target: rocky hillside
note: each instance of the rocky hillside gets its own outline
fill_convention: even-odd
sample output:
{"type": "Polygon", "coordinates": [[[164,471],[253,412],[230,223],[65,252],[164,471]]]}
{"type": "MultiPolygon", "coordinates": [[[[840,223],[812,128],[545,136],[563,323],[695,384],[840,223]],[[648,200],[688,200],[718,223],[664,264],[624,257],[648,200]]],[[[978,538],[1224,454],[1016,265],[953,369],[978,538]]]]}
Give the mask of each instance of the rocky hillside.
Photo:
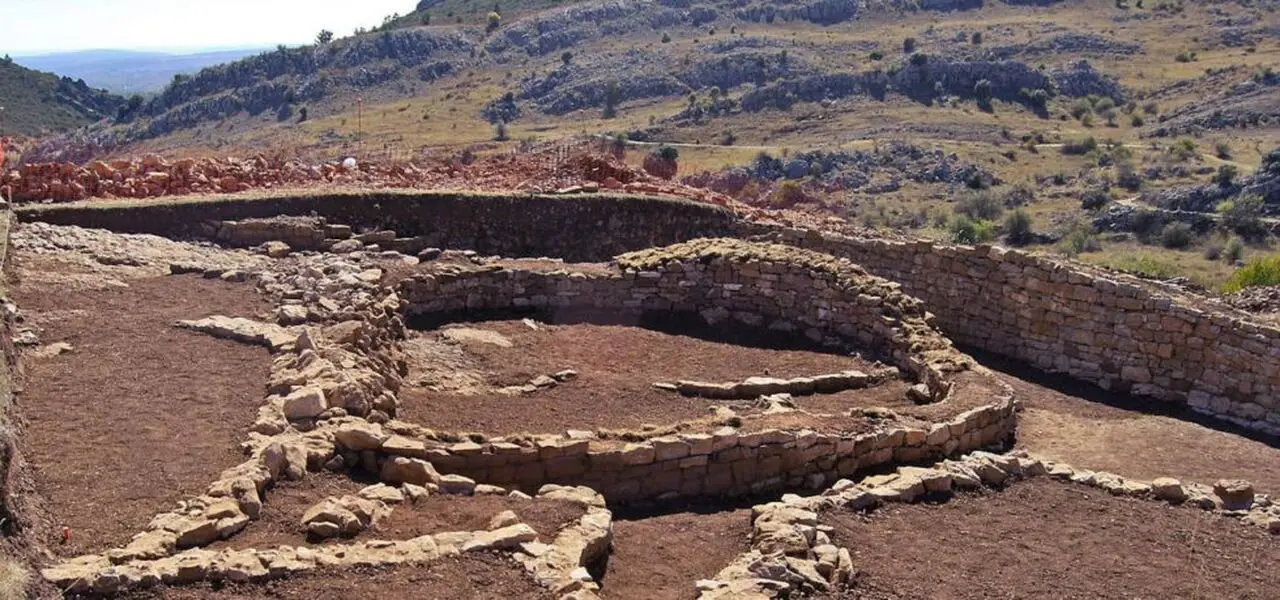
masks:
{"type": "Polygon", "coordinates": [[[20,134],[35,135],[69,130],[115,115],[126,99],[101,90],[90,89],[84,82],[28,69],[6,58],[0,60],[0,106],[5,107],[0,119],[0,135],[20,134]]]}
{"type": "MultiPolygon", "coordinates": [[[[377,31],[317,46],[278,49],[180,78],[152,100],[123,113],[112,127],[92,132],[92,144],[104,148],[163,136],[236,117],[272,117],[281,123],[321,113],[337,98],[355,94],[383,100],[411,97],[438,80],[482,71],[516,74],[481,112],[491,123],[512,122],[529,113],[556,116],[613,103],[713,94],[719,102],[707,110],[717,114],[751,113],[771,108],[788,108],[794,103],[857,96],[883,98],[888,94],[927,104],[949,98],[1009,101],[1040,109],[1051,96],[1105,96],[1122,103],[1125,93],[1115,80],[1083,62],[1025,63],[1062,50],[1136,52],[1137,45],[1058,30],[1038,48],[998,46],[978,51],[942,38],[925,51],[893,53],[871,68],[855,68],[836,57],[865,54],[874,44],[801,41],[781,35],[782,27],[821,27],[912,10],[947,12],[980,8],[982,0],[933,0],[919,4],[898,0],[873,4],[850,0],[797,0],[778,2],[659,0],[603,0],[550,9],[500,23],[497,27],[441,22],[439,13],[448,3],[423,2],[421,9],[377,31]],[[430,26],[413,25],[412,16],[437,15],[430,26]],[[736,33],[739,26],[759,33],[736,33]]],[[[675,112],[667,117],[674,121],[703,115],[675,112]]]]}

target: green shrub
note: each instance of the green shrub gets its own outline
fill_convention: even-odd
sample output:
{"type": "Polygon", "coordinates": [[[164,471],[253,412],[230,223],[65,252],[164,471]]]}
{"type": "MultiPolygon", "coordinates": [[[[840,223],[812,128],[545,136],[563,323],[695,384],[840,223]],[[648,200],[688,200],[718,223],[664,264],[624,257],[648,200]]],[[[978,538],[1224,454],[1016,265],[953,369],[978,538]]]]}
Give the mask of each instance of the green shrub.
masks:
{"type": "Polygon", "coordinates": [[[1145,125],[1145,119],[1142,113],[1135,112],[1130,115],[1130,120],[1131,126],[1136,127],[1141,127],[1145,125]]]}
{"type": "Polygon", "coordinates": [[[1017,209],[1007,216],[1004,223],[1005,238],[1008,243],[1015,246],[1021,246],[1029,243],[1033,240],[1032,220],[1030,216],[1025,210],[1017,209]]]}
{"type": "Polygon", "coordinates": [[[954,208],[954,212],[958,215],[963,215],[975,220],[993,220],[999,218],[1004,212],[1003,202],[994,193],[985,190],[968,194],[959,201],[954,208]]]}
{"type": "Polygon", "coordinates": [[[1215,153],[1218,158],[1223,160],[1227,160],[1231,158],[1232,154],[1230,146],[1227,142],[1223,141],[1215,143],[1215,153]]]}
{"type": "Polygon", "coordinates": [[[667,44],[666,43],[671,43],[671,38],[669,34],[668,33],[664,33],[661,39],[661,43],[667,44]]]}
{"type": "Polygon", "coordinates": [[[965,215],[955,215],[948,227],[952,242],[963,244],[976,244],[989,242],[995,238],[994,228],[991,223],[983,221],[976,221],[965,215]]]}
{"type": "Polygon", "coordinates": [[[1252,260],[1245,266],[1237,270],[1223,286],[1223,291],[1227,293],[1237,292],[1247,287],[1280,285],[1280,256],[1270,256],[1252,260]]]}
{"type": "Polygon", "coordinates": [[[1084,210],[1096,210],[1101,208],[1112,200],[1111,196],[1106,190],[1099,187],[1091,187],[1083,192],[1081,199],[1081,205],[1084,210]]]}
{"type": "Polygon", "coordinates": [[[1245,246],[1243,240],[1237,237],[1232,237],[1227,243],[1223,251],[1222,259],[1229,264],[1234,264],[1239,262],[1244,258],[1245,246]]]}
{"type": "Polygon", "coordinates": [[[494,141],[507,141],[509,138],[507,127],[505,123],[500,121],[495,126],[494,136],[493,137],[494,141]]]}
{"type": "Polygon", "coordinates": [[[1089,114],[1093,111],[1093,105],[1086,99],[1082,98],[1075,101],[1072,105],[1069,111],[1073,118],[1078,120],[1089,114]]]}
{"type": "Polygon", "coordinates": [[[1215,243],[1210,243],[1203,249],[1203,256],[1206,260],[1213,261],[1219,260],[1221,258],[1224,248],[1221,244],[1215,243]]]}
{"type": "Polygon", "coordinates": [[[928,61],[928,55],[924,53],[920,52],[915,52],[910,57],[910,63],[914,66],[920,67],[925,65],[928,61]]]}
{"type": "Polygon", "coordinates": [[[983,40],[983,36],[981,32],[974,32],[971,37],[971,43],[974,45],[980,45],[983,40]]]}
{"type": "Polygon", "coordinates": [[[1197,146],[1194,140],[1188,138],[1184,138],[1175,143],[1169,150],[1171,156],[1177,160],[1185,162],[1194,158],[1198,155],[1197,150],[1197,146]]]}
{"type": "Polygon", "coordinates": [[[1221,187],[1226,188],[1232,186],[1239,171],[1235,166],[1226,164],[1219,167],[1214,177],[1213,181],[1221,187]]]}
{"type": "Polygon", "coordinates": [[[878,51],[874,51],[870,53],[869,58],[874,61],[878,61],[883,59],[884,57],[883,53],[878,51]]]}
{"type": "Polygon", "coordinates": [[[673,146],[663,145],[654,151],[654,154],[665,160],[672,161],[677,161],[679,158],[679,150],[673,146]]]}
{"type": "Polygon", "coordinates": [[[1186,223],[1178,222],[1165,224],[1160,237],[1162,245],[1167,248],[1180,249],[1185,248],[1191,244],[1194,238],[1194,234],[1190,225],[1186,223]]]}
{"type": "Polygon", "coordinates": [[[903,42],[903,54],[911,54],[915,51],[917,44],[917,40],[913,37],[906,37],[903,42]]]}
{"type": "Polygon", "coordinates": [[[1215,208],[1215,212],[1220,216],[1223,227],[1246,238],[1258,238],[1266,234],[1265,227],[1261,219],[1264,202],[1260,196],[1250,195],[1222,202],[1215,208]]]}
{"type": "Polygon", "coordinates": [[[1074,257],[1084,252],[1092,252],[1101,250],[1101,246],[1096,237],[1093,228],[1086,220],[1078,218],[1069,224],[1059,245],[1059,251],[1068,256],[1074,257]]]}
{"type": "Polygon", "coordinates": [[[1090,136],[1080,140],[1064,142],[1061,150],[1064,155],[1083,155],[1098,149],[1098,143],[1094,137],[1090,136]]]}

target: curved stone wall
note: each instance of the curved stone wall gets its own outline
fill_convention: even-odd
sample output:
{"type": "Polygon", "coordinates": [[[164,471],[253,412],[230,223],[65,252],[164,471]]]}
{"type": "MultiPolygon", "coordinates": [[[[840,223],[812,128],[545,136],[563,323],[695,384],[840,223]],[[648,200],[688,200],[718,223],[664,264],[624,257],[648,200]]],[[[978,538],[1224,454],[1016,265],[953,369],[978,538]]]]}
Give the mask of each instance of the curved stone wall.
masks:
{"type": "MultiPolygon", "coordinates": [[[[1078,268],[1017,251],[847,237],[739,221],[725,209],[686,202],[599,195],[568,197],[388,192],[257,199],[216,199],[122,206],[75,204],[19,208],[20,219],[176,236],[197,234],[201,222],[313,213],[358,228],[393,229],[399,237],[419,236],[423,246],[466,249],[509,256],[555,256],[574,261],[605,261],[617,253],[697,238],[729,235],[772,241],[849,259],[873,274],[897,283],[936,316],[938,327],[958,343],[1006,356],[1046,371],[1064,373],[1102,387],[1186,405],[1199,412],[1263,432],[1280,435],[1280,328],[1222,306],[1175,296],[1128,277],[1078,268]]],[[[473,299],[463,307],[478,307],[485,302],[473,299]]]]}
{"type": "Polygon", "coordinates": [[[972,247],[855,238],[804,230],[747,227],[743,230],[765,239],[850,259],[876,275],[900,283],[906,292],[922,300],[937,317],[937,325],[954,341],[1026,362],[1044,371],[1065,373],[1101,387],[1188,405],[1192,409],[1255,430],[1280,435],[1280,327],[1257,322],[1250,315],[1175,296],[1121,275],[1106,275],[1020,252],[986,246],[972,247]]]}
{"type": "Polygon", "coordinates": [[[172,201],[81,202],[17,208],[20,220],[106,229],[122,233],[146,233],[175,238],[214,238],[220,222],[286,216],[315,216],[359,230],[391,230],[402,238],[416,238],[418,246],[468,250],[505,256],[554,256],[576,261],[605,261],[620,253],[702,237],[729,234],[736,217],[726,208],[681,200],[614,194],[547,195],[388,190],[375,192],[301,193],[271,197],[248,196],[188,198],[172,201]]]}
{"type": "Polygon", "coordinates": [[[566,310],[584,309],[638,313],[697,313],[711,325],[732,321],[749,327],[803,335],[813,342],[831,346],[855,346],[879,352],[928,387],[934,401],[946,397],[948,374],[967,369],[970,361],[928,323],[923,303],[902,293],[896,284],[871,276],[857,266],[830,256],[775,244],[756,244],[730,239],[705,239],[619,256],[613,268],[546,272],[517,268],[494,267],[421,273],[399,284],[398,293],[408,304],[407,315],[519,308],[566,310]]]}

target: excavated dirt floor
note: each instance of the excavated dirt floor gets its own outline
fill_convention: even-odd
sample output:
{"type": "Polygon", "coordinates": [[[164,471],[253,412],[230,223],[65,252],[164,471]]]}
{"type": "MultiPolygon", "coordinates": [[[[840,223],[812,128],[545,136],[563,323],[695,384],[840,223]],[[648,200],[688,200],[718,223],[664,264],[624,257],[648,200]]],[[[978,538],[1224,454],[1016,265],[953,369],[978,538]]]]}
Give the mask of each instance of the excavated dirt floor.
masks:
{"type": "Polygon", "coordinates": [[[27,423],[24,442],[40,496],[47,502],[53,528],[69,527],[71,542],[51,545],[60,556],[73,556],[125,543],[158,513],[172,508],[179,499],[200,493],[224,469],[244,460],[237,448],[260,405],[270,359],[267,350],[174,328],[173,321],[214,315],[253,316],[270,308],[250,286],[184,276],[133,280],[128,286],[93,289],[89,286],[17,283],[11,292],[27,316],[27,324],[40,327],[42,344],[69,343],[74,349],[58,356],[24,358],[23,389],[17,400],[27,423]]]}
{"type": "Polygon", "coordinates": [[[1157,401],[1131,398],[1059,377],[1048,376],[983,358],[989,367],[1006,369],[1002,379],[1013,386],[1025,409],[1020,414],[1016,447],[1081,468],[1108,471],[1127,477],[1148,480],[1163,476],[1210,484],[1221,478],[1250,480],[1261,493],[1280,494],[1280,448],[1275,440],[1268,441],[1184,410],[1153,414],[1152,408],[1161,408],[1157,401]]]}
{"type": "Polygon", "coordinates": [[[504,556],[484,554],[470,554],[462,556],[446,558],[419,566],[403,566],[385,569],[360,569],[325,571],[261,584],[227,585],[215,590],[207,585],[182,588],[163,588],[137,592],[124,597],[130,600],[200,600],[204,599],[277,600],[348,600],[360,598],[400,599],[545,600],[556,598],[549,591],[538,586],[518,564],[504,556]]]}
{"type": "MultiPolygon", "coordinates": [[[[503,511],[511,510],[526,524],[538,531],[544,541],[550,541],[561,528],[581,518],[585,511],[580,505],[562,500],[538,499],[527,500],[498,496],[465,497],[436,495],[414,505],[407,502],[392,506],[392,513],[370,529],[356,536],[355,540],[406,540],[423,535],[456,531],[479,531],[488,529],[490,520],[503,511]]],[[[286,545],[292,546],[351,543],[350,539],[317,540],[310,538],[301,523],[302,516],[310,508],[328,496],[354,495],[369,483],[355,481],[339,474],[325,473],[311,475],[301,481],[285,482],[268,493],[261,518],[230,539],[211,544],[209,549],[263,549],[286,545]]]]}
{"type": "Polygon", "coordinates": [[[620,518],[614,521],[614,542],[602,583],[602,597],[610,599],[683,600],[697,598],[696,581],[712,577],[750,547],[751,509],[735,509],[709,512],[681,512],[631,520],[620,518]]]}
{"type": "MultiPolygon", "coordinates": [[[[851,370],[871,371],[872,364],[860,358],[800,350],[775,350],[735,345],[627,326],[579,324],[530,326],[518,320],[459,325],[436,332],[422,332],[409,346],[414,361],[408,385],[401,393],[402,417],[437,430],[477,432],[496,435],[557,432],[573,429],[638,429],[647,424],[666,425],[706,417],[712,405],[725,402],[686,397],[654,388],[651,384],[685,379],[714,382],[738,381],[753,376],[797,377],[851,370]],[[536,377],[566,370],[577,371],[576,379],[525,395],[498,394],[497,388],[526,384],[536,377]]],[[[906,386],[890,384],[864,392],[843,394],[849,406],[881,406],[895,402],[906,386]]]]}
{"type": "Polygon", "coordinates": [[[834,527],[833,542],[851,550],[860,585],[841,596],[846,598],[959,599],[1021,598],[1087,599],[1102,598],[1270,598],[1280,584],[1280,572],[1271,567],[1280,559],[1280,548],[1266,531],[1188,507],[1174,507],[1147,500],[1117,498],[1099,490],[1036,478],[984,496],[960,495],[943,504],[892,505],[866,515],[834,511],[823,514],[821,521],[834,527]]]}

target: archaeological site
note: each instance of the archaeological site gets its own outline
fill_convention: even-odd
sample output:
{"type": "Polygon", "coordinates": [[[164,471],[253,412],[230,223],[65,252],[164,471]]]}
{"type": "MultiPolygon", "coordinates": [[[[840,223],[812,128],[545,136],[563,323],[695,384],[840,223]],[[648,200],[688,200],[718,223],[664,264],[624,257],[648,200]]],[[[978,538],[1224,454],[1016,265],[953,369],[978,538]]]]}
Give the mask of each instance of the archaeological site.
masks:
{"type": "Polygon", "coordinates": [[[0,600],[1280,600],[1280,0],[432,0],[195,2],[44,0],[0,2],[0,577],[0,600]]]}
{"type": "Polygon", "coordinates": [[[36,565],[44,592],[80,598],[282,598],[366,596],[454,598],[797,598],[1266,596],[1274,589],[1280,510],[1265,493],[1279,485],[1280,327],[1268,319],[1152,282],[990,245],[959,246],[787,223],[731,203],[588,190],[575,193],[301,191],[182,199],[19,204],[4,214],[12,391],[8,415],[6,527],[36,565]],[[1202,577],[1172,580],[1149,572],[1195,567],[1202,577]]]}

